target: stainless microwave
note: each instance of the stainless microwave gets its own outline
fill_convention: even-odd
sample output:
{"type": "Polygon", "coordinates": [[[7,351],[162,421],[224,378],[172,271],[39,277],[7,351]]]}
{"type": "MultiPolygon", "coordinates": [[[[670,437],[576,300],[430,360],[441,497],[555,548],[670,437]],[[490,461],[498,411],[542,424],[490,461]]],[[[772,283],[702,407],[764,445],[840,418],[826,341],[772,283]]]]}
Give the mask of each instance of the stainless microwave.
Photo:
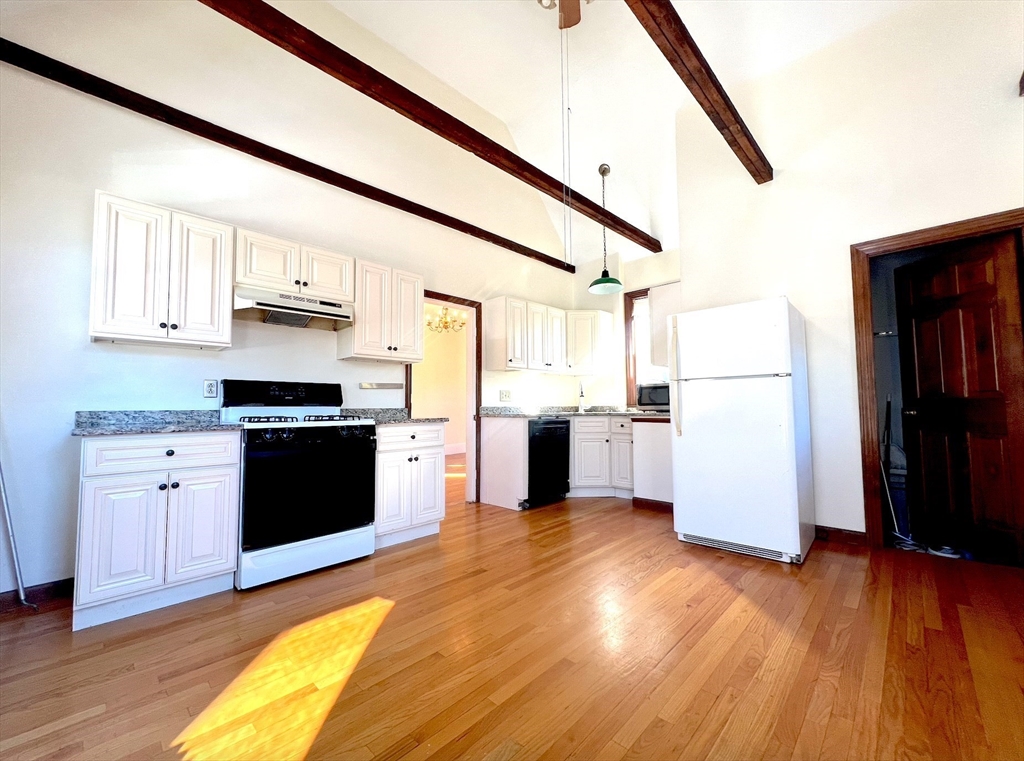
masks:
{"type": "Polygon", "coordinates": [[[638,408],[648,410],[670,410],[669,391],[669,384],[665,383],[655,384],[637,385],[638,408]]]}

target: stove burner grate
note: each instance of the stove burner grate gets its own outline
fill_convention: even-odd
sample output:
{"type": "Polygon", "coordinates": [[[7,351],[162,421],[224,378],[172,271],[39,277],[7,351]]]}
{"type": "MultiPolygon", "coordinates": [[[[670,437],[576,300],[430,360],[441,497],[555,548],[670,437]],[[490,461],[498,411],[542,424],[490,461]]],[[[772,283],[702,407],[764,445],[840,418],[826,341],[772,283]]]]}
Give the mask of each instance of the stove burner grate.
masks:
{"type": "Polygon", "coordinates": [[[293,416],[244,416],[240,418],[240,422],[245,423],[279,423],[298,422],[298,418],[293,416]]]}

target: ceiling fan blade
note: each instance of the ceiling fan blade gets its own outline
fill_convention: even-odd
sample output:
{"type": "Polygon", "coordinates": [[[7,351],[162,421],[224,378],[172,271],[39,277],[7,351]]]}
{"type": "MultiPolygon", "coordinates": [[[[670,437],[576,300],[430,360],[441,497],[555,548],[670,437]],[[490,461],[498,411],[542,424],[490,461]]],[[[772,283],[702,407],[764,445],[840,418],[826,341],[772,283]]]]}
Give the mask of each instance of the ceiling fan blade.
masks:
{"type": "Polygon", "coordinates": [[[559,0],[559,29],[567,29],[579,23],[581,19],[580,0],[559,0]]]}

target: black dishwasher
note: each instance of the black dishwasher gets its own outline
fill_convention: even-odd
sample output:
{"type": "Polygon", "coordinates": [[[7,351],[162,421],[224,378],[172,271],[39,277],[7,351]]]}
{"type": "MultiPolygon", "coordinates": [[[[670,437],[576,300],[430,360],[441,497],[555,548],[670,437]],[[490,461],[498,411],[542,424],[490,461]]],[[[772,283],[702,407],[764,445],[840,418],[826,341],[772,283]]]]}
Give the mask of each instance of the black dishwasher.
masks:
{"type": "Polygon", "coordinates": [[[569,490],[570,438],[570,421],[566,418],[541,418],[529,420],[528,457],[528,499],[520,503],[521,508],[530,508],[548,504],[564,499],[569,490]]]}

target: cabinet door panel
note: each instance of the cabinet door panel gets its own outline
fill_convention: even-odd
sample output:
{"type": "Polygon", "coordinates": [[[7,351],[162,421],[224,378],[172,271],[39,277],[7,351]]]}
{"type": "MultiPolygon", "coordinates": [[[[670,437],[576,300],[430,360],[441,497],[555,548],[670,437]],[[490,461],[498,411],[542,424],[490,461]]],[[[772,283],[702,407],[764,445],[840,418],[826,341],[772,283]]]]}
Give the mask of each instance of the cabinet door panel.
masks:
{"type": "Polygon", "coordinates": [[[168,503],[166,583],[230,572],[235,569],[238,550],[239,473],[237,467],[171,472],[168,503]]]}
{"type": "Polygon", "coordinates": [[[411,521],[410,498],[410,484],[412,469],[410,461],[412,456],[404,452],[378,453],[377,460],[375,533],[379,534],[409,526],[411,521]]]}
{"type": "Polygon", "coordinates": [[[508,358],[507,367],[517,369],[528,369],[527,346],[528,342],[527,333],[527,302],[509,298],[506,303],[507,352],[508,358]]]}
{"type": "Polygon", "coordinates": [[[94,224],[93,261],[90,323],[90,336],[162,338],[167,336],[171,212],[167,210],[99,193],[97,197],[94,224]]]}
{"type": "Polygon", "coordinates": [[[240,284],[266,288],[281,292],[296,293],[300,292],[300,285],[295,282],[300,277],[299,244],[248,230],[237,229],[235,268],[235,282],[240,284]]]}
{"type": "Polygon", "coordinates": [[[230,345],[232,313],[232,274],[231,261],[234,229],[230,226],[173,212],[171,220],[171,232],[169,327],[168,334],[169,338],[221,345],[230,345]]]}
{"type": "Polygon", "coordinates": [[[598,330],[598,315],[594,312],[569,312],[567,316],[566,328],[567,338],[567,370],[574,375],[589,375],[594,373],[597,352],[598,330]]]}
{"type": "Polygon", "coordinates": [[[393,285],[393,299],[391,329],[392,344],[397,350],[392,352],[395,358],[413,361],[423,361],[423,351],[424,309],[423,304],[423,281],[420,276],[394,269],[392,273],[393,285]]]}
{"type": "Polygon", "coordinates": [[[612,434],[610,444],[611,474],[611,485],[616,488],[627,489],[633,489],[633,448],[631,435],[621,434],[612,434]]]}
{"type": "Polygon", "coordinates": [[[585,487],[610,486],[609,449],[608,436],[603,434],[575,434],[573,440],[573,486],[585,487]]]}
{"type": "Polygon", "coordinates": [[[540,304],[528,303],[527,308],[527,365],[529,369],[545,370],[547,351],[546,347],[547,325],[547,307],[540,304]]]}
{"type": "Polygon", "coordinates": [[[546,350],[546,357],[545,361],[546,369],[550,372],[560,373],[565,371],[566,361],[566,311],[551,307],[547,307],[546,350]]]}
{"type": "Polygon", "coordinates": [[[167,473],[143,474],[83,480],[82,485],[79,525],[79,552],[77,563],[75,590],[77,605],[85,605],[160,587],[164,581],[164,550],[165,546],[166,494],[159,486],[167,483],[167,473]]]}
{"type": "Polygon", "coordinates": [[[391,335],[391,269],[386,267],[359,260],[357,264],[357,291],[356,316],[353,352],[355,355],[389,357],[394,353],[389,350],[391,335]]]}
{"type": "Polygon", "coordinates": [[[412,525],[416,525],[440,521],[445,516],[445,461],[443,448],[414,453],[413,480],[412,525]]]}
{"type": "Polygon", "coordinates": [[[301,276],[303,284],[300,289],[303,294],[344,303],[353,303],[355,299],[355,261],[353,257],[307,246],[301,246],[301,276]]]}

